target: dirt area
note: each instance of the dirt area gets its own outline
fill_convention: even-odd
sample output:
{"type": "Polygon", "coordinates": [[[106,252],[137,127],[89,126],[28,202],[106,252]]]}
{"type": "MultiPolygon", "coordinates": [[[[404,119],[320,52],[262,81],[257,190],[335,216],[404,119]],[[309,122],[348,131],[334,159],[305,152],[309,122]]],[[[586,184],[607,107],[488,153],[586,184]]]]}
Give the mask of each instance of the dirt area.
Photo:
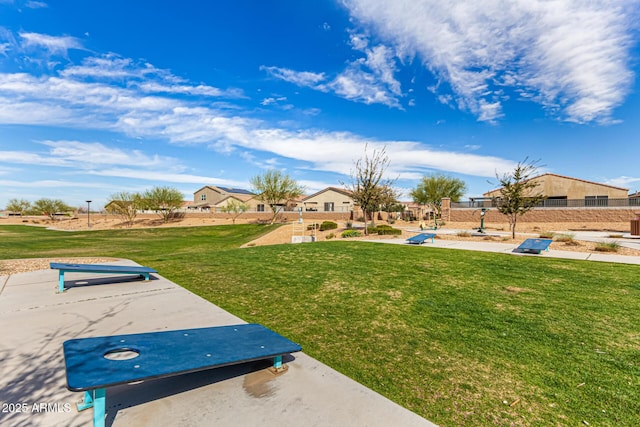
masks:
{"type": "MultiPolygon", "coordinates": [[[[90,229],[85,218],[65,219],[53,221],[43,217],[4,217],[0,218],[0,225],[11,224],[20,224],[47,227],[54,229],[71,231],[117,229],[129,228],[119,219],[100,214],[90,218],[90,229]]],[[[542,224],[530,223],[520,223],[517,228],[518,233],[531,233],[537,236],[541,233],[554,231],[563,234],[569,234],[573,231],[607,231],[611,237],[620,237],[630,229],[628,223],[595,224],[573,223],[546,223],[542,224]]],[[[469,233],[440,234],[435,238],[449,240],[491,241],[518,244],[532,235],[517,234],[515,241],[508,237],[491,237],[491,233],[508,231],[508,225],[487,226],[486,231],[489,236],[475,236],[472,230],[479,225],[475,223],[448,223],[442,228],[452,230],[465,230],[469,233]]],[[[80,262],[84,263],[101,262],[112,260],[108,258],[59,258],[49,259],[0,260],[0,275],[14,274],[41,269],[47,269],[49,262],[80,262]]],[[[165,224],[156,216],[149,215],[138,218],[131,228],[209,226],[232,224],[232,219],[209,218],[205,217],[185,218],[165,224]]],[[[290,243],[293,232],[292,223],[287,223],[276,230],[245,245],[244,247],[290,243]]],[[[402,234],[398,236],[382,236],[374,235],[352,238],[348,240],[365,240],[405,239],[419,233],[418,222],[411,223],[401,221],[392,225],[402,230],[402,234]]],[[[555,250],[564,250],[580,252],[595,252],[596,243],[575,240],[567,242],[554,242],[551,248],[555,250]]],[[[345,228],[345,224],[338,222],[339,229],[315,232],[317,241],[333,240],[345,240],[340,237],[345,228]]],[[[623,247],[611,254],[640,256],[640,251],[623,247]]],[[[236,223],[245,223],[256,222],[249,218],[239,218],[236,223]]]]}

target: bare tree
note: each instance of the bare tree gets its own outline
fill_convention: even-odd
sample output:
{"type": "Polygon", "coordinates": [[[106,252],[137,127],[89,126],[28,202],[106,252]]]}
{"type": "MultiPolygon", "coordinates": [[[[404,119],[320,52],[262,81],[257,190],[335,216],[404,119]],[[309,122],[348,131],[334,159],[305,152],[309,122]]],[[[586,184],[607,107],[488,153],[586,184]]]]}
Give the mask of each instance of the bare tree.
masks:
{"type": "Polygon", "coordinates": [[[348,183],[340,182],[350,193],[355,204],[358,204],[363,211],[365,222],[365,234],[368,234],[366,225],[369,214],[373,221],[373,215],[380,207],[384,200],[385,188],[392,188],[396,180],[383,179],[386,170],[390,163],[384,147],[380,150],[374,150],[369,156],[366,145],[364,156],[355,162],[355,169],[351,171],[351,181],[348,183]]]}
{"type": "Polygon", "coordinates": [[[539,161],[534,161],[528,162],[527,158],[518,163],[513,171],[505,174],[501,177],[496,173],[496,177],[501,185],[499,197],[495,199],[495,203],[499,212],[508,217],[513,240],[515,238],[515,232],[518,217],[524,215],[531,210],[545,198],[543,194],[536,190],[539,184],[531,179],[537,175],[539,161]]]}

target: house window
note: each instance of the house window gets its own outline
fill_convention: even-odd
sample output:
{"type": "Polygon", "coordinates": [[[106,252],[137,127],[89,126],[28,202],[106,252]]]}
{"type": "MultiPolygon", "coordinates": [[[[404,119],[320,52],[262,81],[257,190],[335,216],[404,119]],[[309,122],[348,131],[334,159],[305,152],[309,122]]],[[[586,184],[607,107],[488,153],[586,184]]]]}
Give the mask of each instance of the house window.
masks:
{"type": "Polygon", "coordinates": [[[201,201],[206,201],[206,194],[201,194],[201,195],[200,197],[201,201]]]}
{"type": "Polygon", "coordinates": [[[324,211],[327,212],[333,212],[334,210],[334,203],[332,202],[325,202],[324,205],[324,211]]]}
{"type": "Polygon", "coordinates": [[[257,207],[257,211],[260,212],[264,212],[265,210],[265,205],[263,204],[258,204],[257,207]]]}

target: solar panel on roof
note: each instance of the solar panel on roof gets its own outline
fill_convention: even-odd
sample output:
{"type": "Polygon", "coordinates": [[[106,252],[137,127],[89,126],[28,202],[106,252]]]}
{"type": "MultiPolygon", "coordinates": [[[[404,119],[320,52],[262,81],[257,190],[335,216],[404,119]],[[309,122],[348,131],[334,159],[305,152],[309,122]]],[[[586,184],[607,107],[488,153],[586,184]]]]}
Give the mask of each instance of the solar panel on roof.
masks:
{"type": "Polygon", "coordinates": [[[247,190],[234,188],[222,187],[217,187],[220,189],[228,193],[243,194],[252,195],[253,193],[247,190]]]}

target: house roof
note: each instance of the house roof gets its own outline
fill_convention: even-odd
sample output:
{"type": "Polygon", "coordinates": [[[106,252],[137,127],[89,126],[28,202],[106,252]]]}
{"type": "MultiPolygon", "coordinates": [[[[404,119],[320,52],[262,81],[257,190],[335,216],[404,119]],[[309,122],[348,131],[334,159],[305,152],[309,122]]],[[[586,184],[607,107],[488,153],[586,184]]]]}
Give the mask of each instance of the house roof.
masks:
{"type": "Polygon", "coordinates": [[[231,194],[242,194],[247,195],[254,196],[255,194],[248,190],[238,188],[224,187],[210,185],[206,185],[193,192],[195,193],[199,192],[204,189],[207,188],[211,189],[215,191],[228,193],[231,194]]]}
{"type": "MultiPolygon", "coordinates": [[[[586,183],[612,188],[620,190],[628,191],[628,188],[619,187],[587,180],[557,174],[551,173],[545,173],[532,178],[526,181],[538,179],[547,176],[551,176],[571,180],[578,181],[586,183]]],[[[485,196],[498,190],[503,187],[501,187],[489,191],[484,193],[483,196],[485,196]]]]}
{"type": "Polygon", "coordinates": [[[352,196],[351,192],[345,189],[336,187],[328,187],[315,193],[309,196],[305,197],[301,200],[303,202],[309,199],[317,196],[325,192],[329,191],[333,191],[344,195],[350,197],[352,196]]]}

